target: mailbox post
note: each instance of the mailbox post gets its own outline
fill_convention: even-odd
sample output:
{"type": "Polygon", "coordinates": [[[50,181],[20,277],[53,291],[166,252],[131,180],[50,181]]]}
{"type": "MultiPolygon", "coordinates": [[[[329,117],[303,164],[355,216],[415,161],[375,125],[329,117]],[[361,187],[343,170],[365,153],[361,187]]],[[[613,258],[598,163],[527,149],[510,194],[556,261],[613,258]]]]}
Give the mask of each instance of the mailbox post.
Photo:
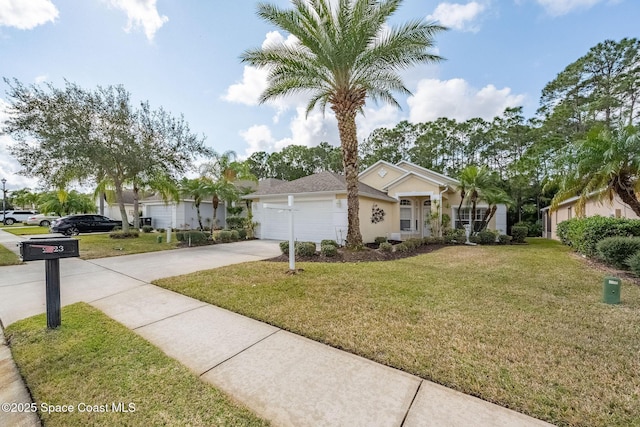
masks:
{"type": "Polygon", "coordinates": [[[79,257],[78,240],[67,238],[61,239],[39,238],[34,238],[20,243],[20,254],[23,261],[45,260],[46,302],[47,327],[51,329],[56,328],[61,324],[60,281],[60,275],[59,258],[79,257]]]}

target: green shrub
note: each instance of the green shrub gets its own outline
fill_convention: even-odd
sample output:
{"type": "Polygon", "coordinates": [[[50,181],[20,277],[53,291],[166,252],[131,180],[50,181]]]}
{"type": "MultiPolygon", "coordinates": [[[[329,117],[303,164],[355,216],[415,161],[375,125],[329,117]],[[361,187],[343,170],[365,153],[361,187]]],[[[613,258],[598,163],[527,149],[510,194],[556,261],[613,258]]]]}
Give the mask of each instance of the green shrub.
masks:
{"type": "Polygon", "coordinates": [[[382,236],[374,238],[374,242],[377,244],[379,244],[387,242],[387,238],[383,236],[382,236]]]}
{"type": "Polygon", "coordinates": [[[456,244],[456,243],[460,244],[466,242],[466,234],[464,229],[445,229],[443,235],[444,243],[449,244],[456,244]]]}
{"type": "Polygon", "coordinates": [[[334,257],[338,254],[337,245],[329,244],[324,244],[326,245],[321,245],[321,253],[323,256],[330,257],[334,257]]]}
{"type": "Polygon", "coordinates": [[[281,241],[279,244],[280,249],[283,255],[289,255],[289,241],[281,241]]]}
{"type": "Polygon", "coordinates": [[[242,213],[243,209],[243,207],[241,206],[228,206],[227,208],[227,212],[229,215],[230,216],[238,216],[242,213]]]}
{"type": "Polygon", "coordinates": [[[239,229],[237,231],[239,235],[239,240],[246,240],[247,238],[247,229],[243,228],[239,229]]]}
{"type": "Polygon", "coordinates": [[[202,244],[208,241],[209,237],[209,234],[201,231],[192,230],[194,231],[186,231],[182,233],[184,242],[196,245],[198,244],[202,244]]]}
{"type": "Polygon", "coordinates": [[[639,251],[634,254],[628,257],[625,261],[626,264],[635,275],[640,277],[640,251],[639,251]]]}
{"type": "Polygon", "coordinates": [[[239,240],[240,236],[238,230],[234,229],[233,229],[231,230],[230,231],[230,237],[232,242],[236,242],[239,240]]]}
{"type": "Polygon", "coordinates": [[[422,244],[425,245],[443,244],[444,242],[444,238],[442,237],[435,236],[432,236],[428,237],[424,237],[422,240],[422,244]]]}
{"type": "Polygon", "coordinates": [[[383,252],[392,252],[393,248],[393,246],[391,243],[387,242],[383,242],[379,244],[379,250],[383,252]]]}
{"type": "Polygon", "coordinates": [[[320,244],[322,246],[320,247],[327,245],[331,245],[337,248],[339,246],[337,242],[335,240],[325,239],[327,240],[322,240],[320,244]]]}
{"type": "Polygon", "coordinates": [[[160,233],[165,233],[166,231],[166,229],[164,228],[159,228],[155,230],[160,233]]]}
{"type": "Polygon", "coordinates": [[[512,237],[508,235],[502,234],[498,236],[498,243],[501,244],[510,244],[512,237]]]}
{"type": "Polygon", "coordinates": [[[520,221],[513,225],[516,226],[522,226],[527,227],[528,231],[527,233],[527,237],[537,237],[542,236],[542,225],[541,221],[532,222],[526,221],[520,221]]]}
{"type": "Polygon", "coordinates": [[[495,244],[497,235],[497,233],[487,230],[483,230],[485,231],[481,231],[476,234],[477,242],[479,244],[484,245],[488,245],[495,244]]]}
{"type": "Polygon", "coordinates": [[[406,243],[408,242],[403,242],[396,245],[395,244],[396,251],[403,253],[411,252],[413,249],[406,243]]]}
{"type": "Polygon", "coordinates": [[[587,256],[592,257],[597,255],[597,243],[604,238],[618,236],[627,237],[636,236],[640,236],[640,220],[635,219],[617,218],[612,218],[597,216],[585,218],[575,218],[559,223],[557,230],[557,235],[563,243],[569,245],[575,250],[587,256]]]}
{"type": "Polygon", "coordinates": [[[230,229],[235,230],[239,229],[244,228],[246,222],[246,218],[237,216],[230,216],[226,218],[227,227],[230,229]]]}
{"type": "Polygon", "coordinates": [[[527,237],[528,233],[528,228],[525,226],[519,226],[515,225],[511,227],[512,242],[515,243],[525,243],[525,238],[527,237]]]}
{"type": "Polygon", "coordinates": [[[296,256],[311,256],[315,255],[316,251],[316,244],[313,242],[296,242],[295,248],[296,256]]]}
{"type": "Polygon", "coordinates": [[[176,234],[177,241],[181,242],[184,241],[184,232],[182,231],[177,231],[176,234]]]}
{"type": "Polygon", "coordinates": [[[597,252],[600,258],[607,263],[619,268],[627,268],[626,260],[629,256],[629,254],[634,254],[640,250],[640,238],[634,237],[618,237],[607,237],[598,242],[596,246],[597,252]]]}
{"type": "Polygon", "coordinates": [[[136,230],[131,230],[127,232],[121,231],[112,231],[109,235],[110,238],[115,239],[139,238],[139,232],[136,230]]]}
{"type": "Polygon", "coordinates": [[[142,231],[145,233],[149,233],[153,231],[153,227],[149,225],[146,225],[142,226],[142,231]]]}
{"type": "Polygon", "coordinates": [[[222,230],[218,233],[218,237],[221,243],[230,243],[232,240],[232,235],[230,230],[222,230]]]}

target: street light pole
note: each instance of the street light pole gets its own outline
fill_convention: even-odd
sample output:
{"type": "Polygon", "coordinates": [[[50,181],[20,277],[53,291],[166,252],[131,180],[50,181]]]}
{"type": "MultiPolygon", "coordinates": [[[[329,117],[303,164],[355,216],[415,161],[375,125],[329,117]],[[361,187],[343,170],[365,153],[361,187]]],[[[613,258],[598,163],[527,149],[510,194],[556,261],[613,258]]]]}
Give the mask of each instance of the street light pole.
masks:
{"type": "Polygon", "coordinates": [[[5,223],[6,215],[6,190],[5,185],[7,180],[4,178],[3,177],[1,181],[2,183],[2,189],[3,195],[2,204],[3,216],[2,221],[3,225],[5,223]]]}

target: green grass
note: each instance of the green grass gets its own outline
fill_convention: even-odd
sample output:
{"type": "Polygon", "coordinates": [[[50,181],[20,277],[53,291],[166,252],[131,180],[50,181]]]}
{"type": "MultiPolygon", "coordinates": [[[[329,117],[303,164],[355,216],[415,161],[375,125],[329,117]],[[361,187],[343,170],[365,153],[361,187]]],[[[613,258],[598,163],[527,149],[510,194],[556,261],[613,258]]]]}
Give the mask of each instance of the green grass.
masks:
{"type": "Polygon", "coordinates": [[[79,239],[80,258],[85,259],[92,259],[124,255],[160,251],[164,250],[177,249],[179,242],[173,232],[171,244],[166,242],[166,233],[140,233],[139,238],[115,239],[110,238],[108,234],[82,234],[76,237],[79,239]],[[162,236],[162,243],[157,242],[158,236],[162,236]]]}
{"type": "Polygon", "coordinates": [[[448,247],[432,253],[391,262],[369,263],[298,263],[305,271],[297,275],[286,275],[287,265],[280,263],[256,262],[155,281],[158,285],[263,321],[504,406],[559,425],[588,426],[640,426],[640,287],[623,282],[621,306],[610,306],[600,302],[604,273],[592,268],[557,242],[534,238],[529,245],[468,247],[462,246],[448,247]]]}
{"type": "MultiPolygon", "coordinates": [[[[73,237],[79,239],[80,258],[85,259],[92,259],[124,255],[151,252],[174,249],[178,247],[178,242],[174,232],[172,238],[171,244],[166,242],[166,233],[140,233],[139,238],[121,239],[111,239],[108,234],[102,233],[93,234],[89,233],[73,237]],[[158,236],[162,236],[163,243],[157,243],[158,236]]],[[[48,228],[37,226],[29,226],[27,227],[13,228],[5,227],[3,230],[16,235],[24,235],[49,234],[48,228]]],[[[52,238],[60,236],[52,234],[52,238]]]]}
{"type": "Polygon", "coordinates": [[[21,264],[19,257],[14,253],[8,249],[1,245],[0,246],[0,266],[14,265],[21,264]]]}
{"type": "Polygon", "coordinates": [[[49,234],[49,230],[48,227],[34,226],[24,226],[21,224],[17,227],[11,228],[9,225],[2,230],[18,236],[24,235],[49,234]]]}
{"type": "Polygon", "coordinates": [[[45,314],[11,324],[6,331],[14,358],[40,410],[42,403],[50,405],[73,405],[77,409],[72,413],[38,413],[46,426],[161,426],[263,426],[268,424],[245,409],[234,404],[218,390],[202,381],[180,364],[123,326],[86,304],[79,303],[62,309],[62,326],[55,330],[47,330],[45,314]],[[135,405],[134,412],[112,412],[96,413],[78,412],[79,404],[106,405],[111,409],[112,402],[135,405]]]}

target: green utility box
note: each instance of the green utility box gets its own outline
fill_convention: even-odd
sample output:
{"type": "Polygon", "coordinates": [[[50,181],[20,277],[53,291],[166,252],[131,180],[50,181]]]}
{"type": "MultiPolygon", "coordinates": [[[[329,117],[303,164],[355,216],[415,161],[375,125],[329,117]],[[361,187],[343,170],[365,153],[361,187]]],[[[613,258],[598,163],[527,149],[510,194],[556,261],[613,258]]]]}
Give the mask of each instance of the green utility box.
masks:
{"type": "Polygon", "coordinates": [[[620,304],[621,283],[621,279],[614,277],[605,277],[603,284],[603,302],[609,304],[620,304]]]}
{"type": "Polygon", "coordinates": [[[163,241],[163,236],[159,235],[158,237],[157,235],[157,243],[162,243],[163,241]]]}

